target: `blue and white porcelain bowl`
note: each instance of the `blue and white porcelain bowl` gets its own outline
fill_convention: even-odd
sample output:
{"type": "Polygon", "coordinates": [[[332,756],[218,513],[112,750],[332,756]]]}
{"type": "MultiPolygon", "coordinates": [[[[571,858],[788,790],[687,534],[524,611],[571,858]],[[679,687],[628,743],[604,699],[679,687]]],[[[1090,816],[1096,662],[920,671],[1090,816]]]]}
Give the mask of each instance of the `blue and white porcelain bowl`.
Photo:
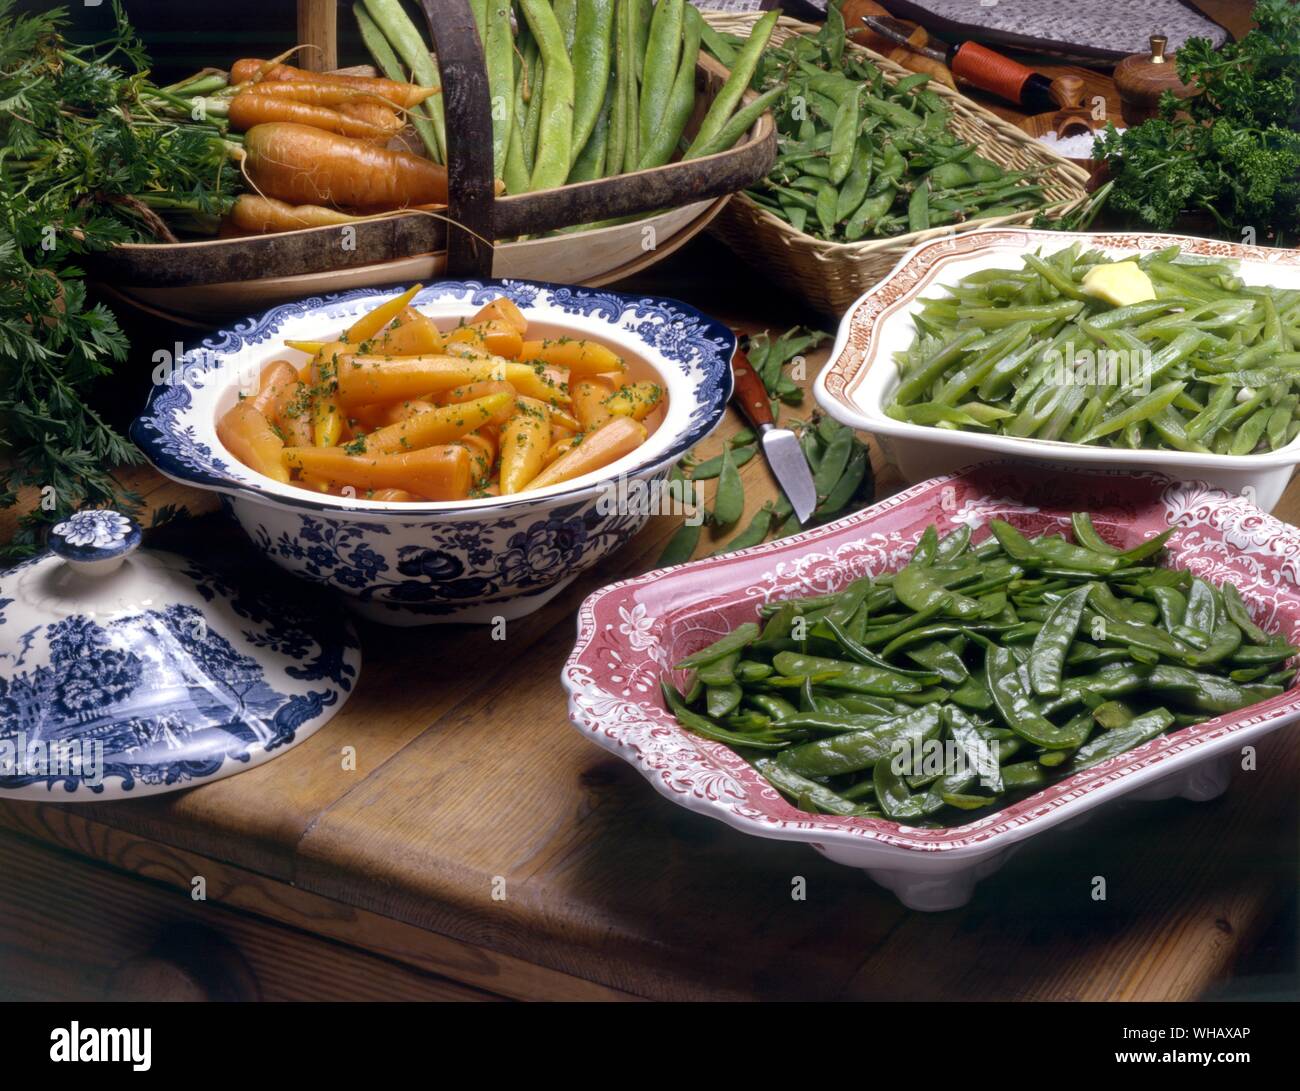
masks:
{"type": "Polygon", "coordinates": [[[530,336],[595,337],[624,356],[634,377],[657,380],[666,390],[666,406],[646,423],[654,429],[644,446],[595,474],[519,496],[423,504],[372,501],[318,494],[272,480],[244,466],[224,449],[216,436],[216,421],[244,390],[254,389],[262,369],[276,358],[305,363],[306,355],[283,347],[287,340],[320,340],[336,332],[401,289],[364,289],[283,305],[209,338],[172,367],[158,366],[146,408],[132,426],[131,436],[160,472],[180,482],[217,491],[252,540],[271,560],[295,575],[346,593],[361,612],[377,621],[403,625],[520,617],[542,606],[576,576],[628,540],[646,523],[654,505],[611,501],[611,482],[644,483],[617,496],[644,495],[644,487],[666,478],[674,463],[716,428],[732,391],[731,361],[736,339],[725,325],[676,300],[525,281],[437,281],[418,293],[413,304],[446,328],[502,294],[515,301],[530,322],[530,336]]]}

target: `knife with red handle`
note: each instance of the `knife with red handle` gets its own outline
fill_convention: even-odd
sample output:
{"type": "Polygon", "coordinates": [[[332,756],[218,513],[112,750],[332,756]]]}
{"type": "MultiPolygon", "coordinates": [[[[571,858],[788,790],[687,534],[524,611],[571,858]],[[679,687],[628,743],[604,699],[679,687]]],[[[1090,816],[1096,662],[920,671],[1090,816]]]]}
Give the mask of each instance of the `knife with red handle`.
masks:
{"type": "Polygon", "coordinates": [[[806,523],[816,507],[817,495],[811,472],[797,438],[791,429],[778,427],[774,421],[766,388],[743,351],[737,348],[732,360],[732,369],[735,382],[733,397],[744,415],[759,433],[759,441],[776,480],[784,492],[801,524],[806,523]]]}
{"type": "MultiPolygon", "coordinates": [[[[1054,80],[976,42],[968,41],[941,49],[914,44],[902,24],[890,17],[867,15],[861,19],[866,26],[887,39],[932,59],[948,65],[954,76],[977,88],[999,96],[1032,112],[1042,112],[1067,106],[1068,89],[1061,86],[1061,80],[1054,80]]],[[[931,37],[931,46],[944,45],[931,37]]],[[[1076,83],[1078,78],[1068,77],[1076,83]]]]}

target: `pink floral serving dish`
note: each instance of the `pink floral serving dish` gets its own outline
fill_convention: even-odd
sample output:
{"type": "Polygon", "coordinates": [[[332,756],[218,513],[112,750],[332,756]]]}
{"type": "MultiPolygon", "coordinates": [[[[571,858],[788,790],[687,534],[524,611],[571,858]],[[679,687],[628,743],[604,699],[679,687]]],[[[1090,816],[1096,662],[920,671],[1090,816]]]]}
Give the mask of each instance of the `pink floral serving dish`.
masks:
{"type": "Polygon", "coordinates": [[[941,534],[966,523],[978,542],[989,536],[988,520],[1003,517],[1029,534],[1069,529],[1070,513],[1085,509],[1108,540],[1129,547],[1172,524],[1179,527],[1168,543],[1168,563],[1238,587],[1260,626],[1300,637],[1300,533],[1242,498],[1199,482],[1177,481],[1163,475],[992,462],[926,481],[836,523],[723,557],[700,560],[611,585],[590,596],[580,608],[577,643],[563,671],[572,722],[592,741],[634,765],[663,796],[756,836],[805,842],[836,862],[863,869],[913,909],[940,910],[964,905],[978,880],[994,872],[1023,841],[1119,798],[1208,800],[1222,793],[1244,746],[1300,717],[1300,687],[1251,707],[1172,732],[965,825],[938,829],[913,828],[883,819],[814,815],[797,810],[731,749],[683,730],[663,705],[657,682],[670,665],[756,615],[759,604],[773,599],[830,592],[861,576],[894,570],[904,563],[925,527],[935,522],[941,534]]]}
{"type": "Polygon", "coordinates": [[[1277,504],[1300,458],[1300,437],[1276,451],[1240,456],[1148,449],[1127,449],[933,427],[893,419],[885,411],[900,380],[892,354],[909,346],[915,335],[912,313],[917,299],[942,297],[943,290],[971,273],[987,268],[1019,268],[1026,253],[1052,254],[1077,242],[1083,250],[1098,248],[1116,260],[1148,254],[1176,244],[1189,256],[1237,263],[1239,275],[1246,284],[1300,289],[1300,251],[1238,244],[1183,235],[1146,233],[1075,233],[1012,228],[985,229],[923,242],[907,252],[892,271],[851,306],[841,321],[832,353],[813,386],[820,407],[840,422],[875,435],[887,458],[910,483],[986,459],[1009,457],[1112,468],[1160,470],[1181,479],[1202,480],[1246,496],[1268,512],[1277,504]]]}

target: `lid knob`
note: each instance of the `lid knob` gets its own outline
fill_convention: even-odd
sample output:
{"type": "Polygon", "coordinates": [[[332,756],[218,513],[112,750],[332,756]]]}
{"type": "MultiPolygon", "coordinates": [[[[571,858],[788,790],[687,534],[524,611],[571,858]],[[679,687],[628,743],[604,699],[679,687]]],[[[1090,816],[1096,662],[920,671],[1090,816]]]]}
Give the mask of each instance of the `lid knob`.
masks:
{"type": "Polygon", "coordinates": [[[76,572],[86,575],[104,575],[118,568],[126,556],[139,547],[142,537],[139,525],[128,516],[110,509],[84,509],[52,527],[48,543],[52,552],[66,561],[76,572]]]}

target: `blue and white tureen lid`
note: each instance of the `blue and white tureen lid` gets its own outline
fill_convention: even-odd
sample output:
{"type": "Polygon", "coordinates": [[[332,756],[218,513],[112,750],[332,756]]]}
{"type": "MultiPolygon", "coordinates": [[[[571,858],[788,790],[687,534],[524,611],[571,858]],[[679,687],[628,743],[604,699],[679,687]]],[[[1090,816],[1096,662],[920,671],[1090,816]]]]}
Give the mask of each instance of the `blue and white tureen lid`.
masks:
{"type": "Polygon", "coordinates": [[[323,619],[291,601],[171,553],[141,549],[141,528],[119,511],[83,510],[52,528],[48,552],[0,574],[0,796],[63,801],[97,801],[173,791],[249,769],[293,747],[326,723],[349,697],[360,669],[360,648],[347,621],[323,619]]]}

